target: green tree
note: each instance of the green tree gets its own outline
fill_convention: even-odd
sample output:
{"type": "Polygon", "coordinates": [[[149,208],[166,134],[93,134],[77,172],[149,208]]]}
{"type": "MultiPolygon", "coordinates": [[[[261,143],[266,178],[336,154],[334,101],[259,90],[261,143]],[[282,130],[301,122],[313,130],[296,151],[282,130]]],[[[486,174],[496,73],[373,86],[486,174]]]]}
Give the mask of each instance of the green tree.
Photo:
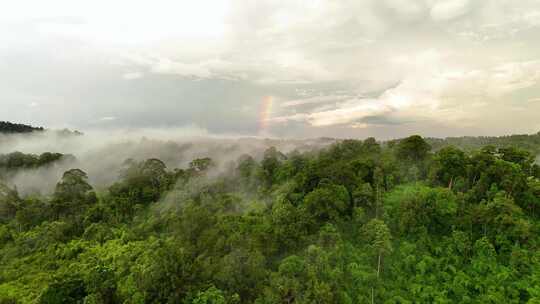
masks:
{"type": "Polygon", "coordinates": [[[226,304],[228,303],[225,296],[223,291],[220,290],[213,286],[203,291],[198,292],[196,297],[192,300],[191,304],[226,304]]]}
{"type": "Polygon", "coordinates": [[[11,189],[2,183],[0,181],[0,223],[7,222],[15,217],[17,210],[17,205],[20,199],[16,190],[11,189]]]}
{"type": "Polygon", "coordinates": [[[262,175],[263,179],[265,182],[267,187],[270,187],[274,181],[277,171],[280,165],[286,158],[284,154],[280,152],[274,147],[269,147],[264,153],[263,160],[261,161],[262,175]]]}
{"type": "Polygon", "coordinates": [[[304,204],[308,212],[314,216],[319,222],[330,221],[334,221],[345,215],[350,206],[349,195],[347,189],[343,186],[331,184],[330,182],[323,180],[318,188],[306,195],[304,199],[304,204]]]}
{"type": "Polygon", "coordinates": [[[204,158],[200,158],[192,160],[189,165],[190,169],[194,171],[195,172],[202,172],[207,171],[207,170],[215,165],[212,159],[210,158],[206,157],[204,158]]]}
{"type": "MultiPolygon", "coordinates": [[[[392,251],[391,234],[389,229],[383,221],[378,219],[373,219],[364,226],[363,230],[363,234],[371,250],[377,258],[376,268],[377,282],[380,278],[380,274],[382,269],[382,264],[383,256],[391,252],[392,251]]],[[[372,287],[371,294],[371,303],[374,303],[375,295],[374,287],[372,287]]]]}
{"type": "Polygon", "coordinates": [[[68,303],[82,303],[84,298],[87,296],[83,280],[79,278],[73,277],[66,278],[59,278],[54,282],[48,286],[46,290],[41,295],[39,299],[39,303],[45,304],[68,303]]]}
{"type": "Polygon", "coordinates": [[[438,166],[436,174],[439,182],[449,186],[447,187],[451,190],[453,185],[456,178],[463,177],[463,179],[466,175],[467,162],[467,158],[464,152],[454,147],[450,146],[442,149],[437,152],[435,156],[435,160],[438,166]]]}
{"type": "Polygon", "coordinates": [[[413,185],[409,186],[402,186],[389,193],[385,200],[385,209],[388,219],[399,232],[404,236],[408,235],[412,237],[416,233],[429,232],[435,234],[445,234],[450,232],[456,216],[458,208],[458,201],[455,194],[445,188],[432,188],[420,185],[413,185]]]}
{"type": "Polygon", "coordinates": [[[428,153],[431,149],[431,147],[420,135],[414,135],[401,140],[398,144],[396,151],[398,158],[414,162],[418,162],[422,161],[427,158],[428,153]]]}
{"type": "Polygon", "coordinates": [[[83,171],[79,169],[71,169],[64,173],[61,180],[57,183],[51,203],[52,210],[55,218],[62,216],[74,215],[75,214],[82,215],[83,211],[89,206],[97,202],[97,198],[92,186],[89,183],[87,174],[83,171]]]}

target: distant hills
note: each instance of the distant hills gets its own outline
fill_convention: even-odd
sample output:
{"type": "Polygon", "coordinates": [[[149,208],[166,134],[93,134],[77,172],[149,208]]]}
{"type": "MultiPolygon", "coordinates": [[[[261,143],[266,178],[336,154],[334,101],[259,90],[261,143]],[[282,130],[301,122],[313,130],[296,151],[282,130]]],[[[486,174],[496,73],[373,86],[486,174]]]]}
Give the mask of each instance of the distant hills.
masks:
{"type": "MultiPolygon", "coordinates": [[[[510,146],[518,147],[529,151],[535,154],[540,154],[540,132],[533,134],[524,134],[500,136],[469,136],[457,137],[437,138],[427,137],[425,139],[431,146],[434,151],[440,150],[442,148],[448,146],[455,146],[467,151],[477,150],[484,146],[490,145],[499,148],[510,146]]],[[[0,134],[14,134],[21,133],[42,132],[46,130],[42,127],[35,127],[30,125],[10,122],[6,121],[0,121],[0,134]]],[[[76,130],[62,129],[64,130],[56,130],[57,134],[66,136],[73,135],[82,135],[84,134],[76,130]]],[[[332,138],[319,138],[318,140],[331,142],[337,140],[332,138]]],[[[399,143],[399,139],[387,141],[390,145],[399,143]]]]}
{"type": "Polygon", "coordinates": [[[6,121],[0,121],[0,134],[20,134],[36,132],[52,131],[56,133],[61,136],[71,136],[75,135],[76,136],[83,135],[83,133],[76,130],[70,130],[66,128],[65,129],[57,130],[46,129],[42,127],[35,127],[30,125],[24,124],[14,123],[6,121]]]}
{"type": "Polygon", "coordinates": [[[493,146],[497,148],[502,148],[512,146],[527,150],[535,154],[540,154],[540,132],[533,134],[521,134],[501,136],[475,136],[453,137],[448,137],[443,139],[437,138],[426,138],[426,141],[432,146],[433,150],[438,150],[446,146],[455,146],[467,151],[477,150],[484,146],[493,146]]]}
{"type": "Polygon", "coordinates": [[[30,125],[14,123],[9,122],[5,121],[0,121],[0,133],[9,134],[21,133],[40,132],[46,130],[42,127],[34,127],[30,125]]]}

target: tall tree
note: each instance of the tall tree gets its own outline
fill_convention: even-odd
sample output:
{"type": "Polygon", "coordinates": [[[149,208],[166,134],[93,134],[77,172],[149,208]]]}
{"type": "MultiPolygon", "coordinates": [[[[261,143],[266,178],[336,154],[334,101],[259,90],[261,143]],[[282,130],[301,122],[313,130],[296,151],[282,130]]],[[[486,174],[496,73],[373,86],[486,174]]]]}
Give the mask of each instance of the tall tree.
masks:
{"type": "MultiPolygon", "coordinates": [[[[379,281],[382,267],[382,260],[384,255],[392,251],[391,234],[389,229],[386,224],[382,220],[376,219],[372,219],[363,229],[363,233],[365,238],[369,245],[372,251],[377,257],[377,263],[376,267],[377,281],[379,281]]],[[[372,287],[371,292],[371,300],[372,304],[374,303],[375,294],[374,287],[372,287]]]]}
{"type": "Polygon", "coordinates": [[[397,146],[396,152],[398,157],[402,159],[417,162],[424,160],[427,156],[429,151],[431,150],[431,146],[419,135],[414,135],[401,140],[397,146]]]}
{"type": "Polygon", "coordinates": [[[452,189],[453,184],[455,179],[459,177],[465,177],[466,173],[467,163],[467,158],[464,152],[454,147],[450,146],[442,149],[437,152],[435,156],[435,160],[438,165],[437,172],[436,171],[437,179],[442,183],[447,184],[449,189],[452,189]]]}
{"type": "Polygon", "coordinates": [[[53,199],[51,203],[54,214],[56,218],[62,215],[67,215],[80,214],[82,210],[86,209],[88,206],[97,202],[97,198],[92,186],[89,183],[87,174],[83,171],[79,169],[72,169],[67,171],[63,174],[62,178],[57,184],[53,195],[53,199]]]}

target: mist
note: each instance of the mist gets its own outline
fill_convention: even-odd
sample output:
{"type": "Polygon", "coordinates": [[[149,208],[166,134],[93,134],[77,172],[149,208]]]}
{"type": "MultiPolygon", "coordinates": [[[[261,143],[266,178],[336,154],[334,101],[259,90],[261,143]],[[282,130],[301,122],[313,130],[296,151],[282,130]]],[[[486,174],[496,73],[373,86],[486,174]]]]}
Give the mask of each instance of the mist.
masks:
{"type": "Polygon", "coordinates": [[[50,194],[65,171],[77,167],[88,174],[90,183],[97,189],[104,189],[116,181],[124,160],[131,159],[138,161],[155,158],[164,162],[169,170],[176,168],[186,168],[193,159],[207,157],[211,158],[216,165],[216,174],[228,167],[242,155],[248,154],[256,158],[261,158],[265,150],[273,146],[285,154],[294,150],[303,151],[316,150],[333,143],[334,139],[300,139],[300,140],[229,136],[216,136],[196,128],[178,128],[174,129],[151,129],[104,131],[91,131],[81,135],[67,135],[54,131],[39,132],[30,134],[0,135],[0,155],[17,151],[25,153],[37,154],[52,152],[73,155],[50,165],[33,169],[22,169],[9,176],[7,183],[17,189],[21,195],[38,194],[50,194]]]}

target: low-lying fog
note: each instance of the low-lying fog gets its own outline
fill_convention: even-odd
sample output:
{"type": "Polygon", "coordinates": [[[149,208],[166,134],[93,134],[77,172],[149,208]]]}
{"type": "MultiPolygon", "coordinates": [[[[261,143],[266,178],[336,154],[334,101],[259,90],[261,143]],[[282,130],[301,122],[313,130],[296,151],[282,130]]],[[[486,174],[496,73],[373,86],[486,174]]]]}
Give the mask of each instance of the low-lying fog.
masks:
{"type": "Polygon", "coordinates": [[[190,161],[197,158],[210,157],[220,167],[226,166],[229,162],[237,160],[242,154],[249,154],[259,159],[267,148],[273,146],[285,153],[294,150],[304,151],[318,149],[332,143],[331,139],[290,140],[268,139],[252,137],[238,137],[212,136],[195,129],[148,129],[134,131],[88,132],[83,135],[67,135],[52,131],[19,135],[0,135],[0,155],[18,151],[25,153],[40,154],[44,152],[54,152],[74,155],[75,159],[58,162],[48,167],[33,169],[20,170],[7,181],[11,186],[15,186],[22,195],[39,192],[43,194],[50,193],[65,171],[72,168],[80,168],[88,174],[91,183],[94,187],[101,188],[110,185],[117,179],[119,170],[126,159],[144,160],[150,158],[157,158],[163,161],[169,169],[187,167],[190,161]]]}

